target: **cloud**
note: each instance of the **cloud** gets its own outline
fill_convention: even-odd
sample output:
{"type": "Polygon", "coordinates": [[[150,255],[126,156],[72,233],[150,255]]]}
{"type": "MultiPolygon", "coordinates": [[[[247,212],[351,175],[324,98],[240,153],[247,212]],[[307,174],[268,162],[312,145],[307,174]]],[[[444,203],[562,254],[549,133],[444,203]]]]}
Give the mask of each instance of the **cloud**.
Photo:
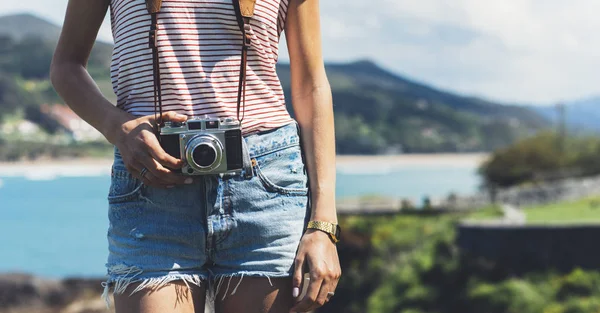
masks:
{"type": "Polygon", "coordinates": [[[331,59],[346,60],[356,57],[369,57],[399,73],[404,73],[414,78],[440,87],[508,102],[551,102],[588,96],[600,92],[595,81],[599,78],[596,69],[600,64],[600,42],[595,33],[600,26],[600,20],[596,18],[600,3],[592,0],[559,1],[555,0],[515,0],[493,1],[469,0],[376,0],[370,1],[346,0],[343,10],[336,9],[333,1],[323,7],[323,24],[325,56],[331,59]],[[339,34],[340,30],[356,28],[362,26],[362,32],[352,32],[356,35],[351,42],[339,34]],[[376,23],[368,22],[375,19],[376,23]]]}
{"type": "MultiPolygon", "coordinates": [[[[321,0],[323,43],[324,57],[329,61],[349,61],[364,58],[369,58],[397,73],[446,89],[506,102],[545,103],[581,98],[600,93],[596,81],[600,79],[600,39],[596,33],[600,26],[597,14],[600,10],[600,0],[504,0],[500,1],[462,0],[370,0],[345,0],[342,7],[338,1],[321,0]]],[[[62,21],[67,0],[23,0],[3,3],[0,14],[27,11],[33,11],[58,23],[62,21]]],[[[111,40],[110,27],[106,22],[98,36],[105,40],[111,40]]],[[[287,51],[282,43],[281,60],[287,60],[287,51]]]]}

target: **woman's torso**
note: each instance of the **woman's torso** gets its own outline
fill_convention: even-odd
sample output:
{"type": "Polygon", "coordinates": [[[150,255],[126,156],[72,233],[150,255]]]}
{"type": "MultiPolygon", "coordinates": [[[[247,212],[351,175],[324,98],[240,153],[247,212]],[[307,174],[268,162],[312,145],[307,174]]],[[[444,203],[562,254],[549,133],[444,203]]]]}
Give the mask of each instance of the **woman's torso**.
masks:
{"type": "MultiPolygon", "coordinates": [[[[237,117],[237,96],[241,55],[242,37],[236,18],[231,0],[163,0],[162,8],[158,16],[158,46],[160,61],[162,99],[163,111],[175,111],[190,116],[237,117]]],[[[288,0],[257,0],[254,15],[250,22],[252,43],[248,56],[245,110],[243,128],[246,134],[275,128],[292,122],[286,109],[283,91],[275,69],[278,56],[278,42],[285,22],[288,0]]],[[[111,68],[113,88],[117,96],[117,106],[135,115],[148,115],[154,112],[152,53],[149,47],[148,32],[150,28],[150,16],[147,11],[144,0],[111,0],[111,19],[113,35],[115,44],[111,68]]]]}

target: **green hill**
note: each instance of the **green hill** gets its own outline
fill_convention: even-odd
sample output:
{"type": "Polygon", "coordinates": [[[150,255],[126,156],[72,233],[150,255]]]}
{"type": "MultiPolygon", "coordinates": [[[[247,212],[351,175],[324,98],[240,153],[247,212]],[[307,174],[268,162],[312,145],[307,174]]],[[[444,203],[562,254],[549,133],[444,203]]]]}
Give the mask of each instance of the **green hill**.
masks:
{"type": "Polygon", "coordinates": [[[38,37],[50,40],[55,40],[59,37],[61,29],[60,27],[36,16],[31,14],[24,13],[22,14],[17,14],[4,16],[0,16],[0,36],[8,36],[16,40],[20,40],[29,37],[38,37]]]}
{"type": "MultiPolygon", "coordinates": [[[[0,63],[0,71],[19,74],[26,79],[42,79],[47,78],[51,58],[60,34],[60,27],[40,18],[30,14],[18,14],[16,15],[0,16],[0,52],[2,56],[0,63]]],[[[109,67],[113,44],[97,41],[92,51],[88,64],[90,72],[95,78],[104,79],[109,77],[109,67]]]]}
{"type": "MultiPolygon", "coordinates": [[[[356,154],[431,152],[455,152],[488,151],[505,146],[544,127],[547,121],[528,108],[498,104],[480,99],[462,96],[439,90],[394,74],[369,61],[361,61],[347,64],[327,64],[327,72],[332,88],[336,118],[336,133],[339,153],[356,154]]],[[[44,102],[56,102],[60,100],[48,83],[39,83],[48,79],[48,69],[59,34],[59,27],[31,15],[22,14],[0,17],[0,115],[9,113],[26,102],[31,108],[44,102]]],[[[97,42],[93,50],[88,66],[90,72],[107,96],[114,100],[110,85],[109,70],[112,44],[97,42]]],[[[289,64],[278,64],[278,70],[290,108],[289,64]]]]}
{"type": "MultiPolygon", "coordinates": [[[[547,121],[531,110],[523,107],[499,104],[475,98],[462,96],[439,90],[394,74],[381,68],[369,60],[346,64],[327,64],[327,73],[331,83],[335,106],[338,149],[341,153],[378,153],[400,149],[405,152],[452,152],[487,151],[502,147],[545,126],[547,121]]],[[[286,90],[286,95],[289,100],[289,65],[279,65],[279,73],[286,90]]]]}

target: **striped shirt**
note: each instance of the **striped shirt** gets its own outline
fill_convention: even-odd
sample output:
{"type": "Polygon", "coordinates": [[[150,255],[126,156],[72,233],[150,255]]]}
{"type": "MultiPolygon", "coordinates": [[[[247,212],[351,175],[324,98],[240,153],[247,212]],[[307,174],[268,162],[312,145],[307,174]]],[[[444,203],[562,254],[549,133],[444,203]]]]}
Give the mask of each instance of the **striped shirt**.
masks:
{"type": "MultiPolygon", "coordinates": [[[[237,96],[242,43],[242,37],[231,0],[163,0],[162,8],[158,15],[158,45],[163,111],[174,111],[192,117],[237,117],[237,96]]],[[[250,22],[252,42],[248,54],[245,111],[243,123],[244,134],[276,128],[293,122],[286,108],[282,87],[276,72],[279,39],[285,23],[288,0],[257,0],[254,15],[250,22]]],[[[114,91],[117,96],[117,106],[137,116],[153,114],[154,106],[152,51],[149,46],[150,15],[147,11],[144,0],[111,0],[110,8],[114,47],[111,66],[111,77],[114,91]]]]}

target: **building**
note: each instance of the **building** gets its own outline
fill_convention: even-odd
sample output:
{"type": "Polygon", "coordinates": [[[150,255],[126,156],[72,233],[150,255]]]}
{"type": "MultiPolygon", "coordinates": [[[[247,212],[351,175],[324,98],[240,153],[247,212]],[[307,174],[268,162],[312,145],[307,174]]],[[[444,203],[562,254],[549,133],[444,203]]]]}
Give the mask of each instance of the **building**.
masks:
{"type": "Polygon", "coordinates": [[[103,135],[98,131],[82,119],[66,105],[56,104],[51,105],[49,104],[43,104],[39,107],[41,112],[59,123],[71,136],[74,141],[81,142],[99,141],[104,139],[103,135]]]}

